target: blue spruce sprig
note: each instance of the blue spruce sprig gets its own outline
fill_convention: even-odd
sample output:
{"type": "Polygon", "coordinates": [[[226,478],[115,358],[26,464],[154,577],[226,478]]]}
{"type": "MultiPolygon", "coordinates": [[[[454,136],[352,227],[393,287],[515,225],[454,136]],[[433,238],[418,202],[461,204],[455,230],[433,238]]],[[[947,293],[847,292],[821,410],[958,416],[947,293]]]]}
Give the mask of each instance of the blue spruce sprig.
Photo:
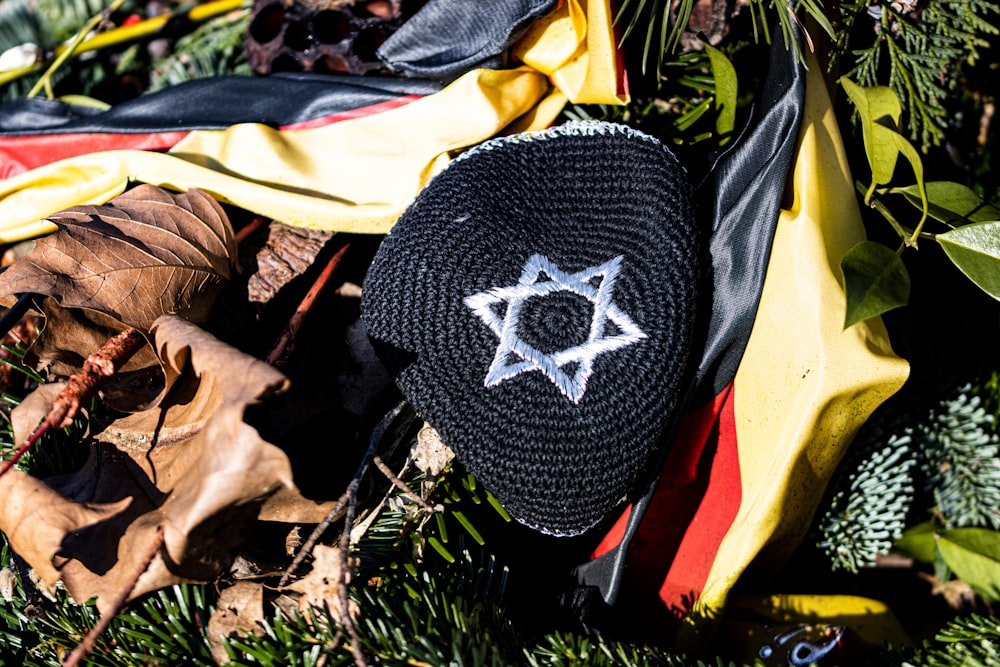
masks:
{"type": "Polygon", "coordinates": [[[886,554],[902,533],[914,496],[913,470],[916,460],[910,447],[911,437],[907,430],[887,433],[882,417],[868,421],[859,434],[848,457],[840,468],[831,486],[831,498],[818,524],[819,540],[816,545],[829,558],[832,570],[844,570],[854,573],[862,568],[874,566],[877,555],[886,554]]]}
{"type": "Polygon", "coordinates": [[[995,416],[986,409],[981,396],[974,392],[971,384],[967,384],[959,389],[955,397],[943,400],[933,407],[927,417],[916,424],[913,430],[914,446],[920,457],[920,469],[926,480],[924,487],[933,499],[933,510],[947,528],[964,527],[987,527],[1000,530],[1000,435],[994,427],[995,416]]]}

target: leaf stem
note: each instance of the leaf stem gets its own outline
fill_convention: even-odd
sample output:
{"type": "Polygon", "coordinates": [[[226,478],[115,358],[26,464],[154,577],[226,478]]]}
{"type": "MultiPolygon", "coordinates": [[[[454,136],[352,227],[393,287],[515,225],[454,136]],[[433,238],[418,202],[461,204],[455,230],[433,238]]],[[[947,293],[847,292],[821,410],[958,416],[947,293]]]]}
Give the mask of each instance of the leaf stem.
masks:
{"type": "Polygon", "coordinates": [[[866,189],[860,181],[856,181],[855,185],[858,192],[865,196],[865,201],[866,205],[878,211],[889,223],[902,239],[905,247],[916,247],[916,239],[918,230],[912,232],[900,223],[891,212],[878,198],[871,196],[875,188],[866,189]]]}
{"type": "MultiPolygon", "coordinates": [[[[53,51],[56,59],[50,66],[51,73],[64,63],[67,58],[136,40],[153,35],[171,22],[176,23],[182,18],[192,22],[200,22],[243,7],[245,0],[214,0],[191,8],[187,10],[148,19],[135,24],[119,27],[87,38],[90,29],[82,29],[77,36],[85,38],[57,46],[53,51]]],[[[0,86],[37,71],[39,65],[35,64],[24,67],[0,72],[0,86]]],[[[40,83],[47,91],[51,89],[51,84],[40,83]]],[[[52,77],[48,70],[45,75],[52,77]]],[[[33,94],[37,95],[38,90],[34,90],[33,94]]]]}
{"type": "Polygon", "coordinates": [[[111,4],[104,10],[90,19],[77,33],[65,49],[58,51],[56,57],[25,97],[31,98],[37,95],[44,89],[47,97],[51,99],[55,97],[51,81],[54,74],[68,59],[74,55],[81,44],[90,32],[94,30],[101,22],[107,20],[111,13],[117,10],[124,4],[125,0],[114,0],[111,4]]]}

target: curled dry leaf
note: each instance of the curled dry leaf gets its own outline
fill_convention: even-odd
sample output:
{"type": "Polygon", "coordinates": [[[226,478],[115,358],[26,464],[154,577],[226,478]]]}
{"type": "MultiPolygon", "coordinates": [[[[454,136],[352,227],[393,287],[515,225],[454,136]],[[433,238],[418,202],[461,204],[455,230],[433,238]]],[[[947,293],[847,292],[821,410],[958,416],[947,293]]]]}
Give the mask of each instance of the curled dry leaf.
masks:
{"type": "MultiPolygon", "coordinates": [[[[27,358],[54,375],[68,376],[78,371],[84,359],[112,336],[129,325],[146,334],[159,316],[170,313],[198,323],[207,319],[220,290],[233,272],[237,242],[225,212],[213,198],[198,190],[176,195],[151,185],[140,185],[102,206],[77,206],[51,216],[58,231],[37,241],[35,248],[0,274],[0,295],[31,293],[45,296],[36,303],[46,317],[45,330],[27,358]]],[[[127,411],[146,408],[163,394],[165,383],[153,352],[147,348],[133,357],[110,387],[105,388],[105,399],[116,408],[127,411]]]]}
{"type": "MultiPolygon", "coordinates": [[[[342,572],[342,553],[339,547],[317,544],[312,551],[312,568],[306,576],[288,586],[288,589],[301,593],[302,596],[299,601],[299,612],[308,619],[310,608],[324,609],[328,608],[333,618],[338,622],[342,622],[342,613],[340,599],[342,584],[350,584],[350,569],[357,564],[348,562],[348,572],[342,572]]],[[[356,618],[359,612],[356,602],[352,600],[347,604],[352,617],[356,618]]]]}
{"type": "Polygon", "coordinates": [[[263,602],[263,586],[258,583],[241,581],[224,589],[221,593],[215,609],[208,622],[208,637],[213,656],[218,664],[225,664],[230,659],[222,641],[222,637],[239,637],[251,633],[261,636],[265,633],[262,623],[264,617],[263,602]]]}
{"type": "Polygon", "coordinates": [[[287,380],[279,371],[221,342],[181,317],[162,316],[151,329],[161,362],[182,377],[158,407],[126,419],[145,419],[147,431],[132,430],[135,439],[120,449],[106,442],[96,444],[83,470],[41,482],[16,471],[0,479],[0,529],[11,538],[12,545],[50,584],[59,578],[78,602],[96,595],[102,613],[139,565],[134,560],[144,553],[163,524],[165,545],[133,590],[132,597],[178,582],[213,579],[232,558],[232,551],[249,522],[257,518],[270,497],[278,495],[309,505],[313,514],[323,516],[329,507],[303,499],[295,492],[289,460],[279,448],[267,442],[242,419],[248,406],[286,388],[287,380]],[[172,442],[160,442],[161,425],[172,428],[172,442]]]}

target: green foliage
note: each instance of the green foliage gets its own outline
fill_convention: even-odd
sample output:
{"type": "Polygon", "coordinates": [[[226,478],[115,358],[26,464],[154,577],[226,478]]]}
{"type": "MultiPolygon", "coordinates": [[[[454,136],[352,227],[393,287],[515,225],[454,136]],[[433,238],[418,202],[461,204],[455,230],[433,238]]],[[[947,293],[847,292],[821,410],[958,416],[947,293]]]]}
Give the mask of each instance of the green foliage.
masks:
{"type": "Polygon", "coordinates": [[[970,614],[950,620],[932,639],[924,640],[921,647],[917,649],[910,648],[887,651],[879,664],[895,667],[992,667],[1000,662],[1000,621],[996,617],[970,614]]]}
{"type": "Polygon", "coordinates": [[[982,526],[1000,530],[1000,436],[993,426],[995,417],[984,406],[981,397],[973,393],[971,383],[959,388],[956,395],[942,399],[913,428],[913,447],[920,454],[919,466],[925,480],[925,489],[933,496],[934,512],[947,528],[982,526]]]}
{"type": "Polygon", "coordinates": [[[706,43],[705,49],[710,58],[715,86],[716,133],[726,141],[732,133],[735,126],[738,85],[737,74],[732,64],[722,52],[706,43]]]}
{"type": "Polygon", "coordinates": [[[909,303],[910,281],[906,268],[898,254],[882,244],[871,241],[863,241],[850,249],[841,260],[841,278],[846,297],[844,328],[909,303]]]}
{"type": "Polygon", "coordinates": [[[993,298],[1000,300],[1000,244],[1000,219],[994,221],[969,224],[938,235],[935,238],[955,266],[973,282],[993,298]]]}
{"type": "Polygon", "coordinates": [[[976,61],[980,50],[988,45],[985,36],[998,33],[991,22],[997,11],[996,3],[986,0],[927,0],[899,2],[859,0],[841,3],[842,22],[837,29],[839,48],[848,61],[841,68],[865,87],[886,82],[899,98],[907,112],[905,125],[912,140],[919,140],[924,150],[944,139],[948,116],[945,104],[960,75],[959,63],[976,61]]]}
{"type": "Polygon", "coordinates": [[[735,73],[729,61],[721,51],[715,50],[715,57],[707,50],[702,52],[683,53],[663,64],[664,80],[659,99],[634,98],[627,106],[597,105],[571,105],[562,113],[567,120],[581,120],[592,119],[627,124],[654,136],[669,145],[680,146],[703,145],[707,142],[722,146],[728,140],[734,123],[737,104],[735,73]]]}
{"type": "Polygon", "coordinates": [[[865,197],[866,204],[877,186],[888,183],[892,180],[898,158],[901,154],[908,160],[915,176],[926,212],[926,194],[923,181],[923,168],[920,156],[910,143],[896,131],[902,112],[900,100],[892,90],[883,86],[863,87],[855,84],[847,78],[841,78],[840,83],[856,107],[863,134],[863,141],[872,174],[872,180],[865,197]]]}
{"type": "Polygon", "coordinates": [[[895,542],[901,537],[914,496],[912,469],[916,461],[910,448],[911,436],[897,423],[887,423],[883,412],[867,422],[852,444],[850,452],[841,465],[830,485],[830,498],[817,524],[818,537],[817,547],[825,553],[833,570],[856,572],[862,568],[875,566],[877,556],[888,552],[895,542]]]}
{"type": "Polygon", "coordinates": [[[154,62],[147,91],[153,92],[187,80],[226,75],[239,75],[248,76],[252,74],[243,54],[243,41],[250,12],[245,8],[237,16],[223,15],[206,22],[190,33],[179,38],[167,56],[154,62]]]}
{"type": "Polygon", "coordinates": [[[932,520],[908,529],[896,544],[899,549],[917,560],[934,565],[936,576],[942,581],[947,581],[955,575],[986,600],[992,602],[1000,601],[1000,532],[981,528],[961,528],[941,530],[932,520]]]}
{"type": "Polygon", "coordinates": [[[927,642],[917,661],[919,665],[929,667],[942,667],[958,665],[965,667],[987,667],[1000,663],[1000,620],[994,617],[986,617],[973,614],[949,622],[936,636],[934,642],[927,642]]]}
{"type": "MultiPolygon", "coordinates": [[[[412,664],[417,661],[432,665],[461,664],[475,666],[509,665],[519,650],[514,629],[484,582],[496,582],[495,563],[477,561],[466,554],[453,569],[427,570],[415,575],[401,568],[396,576],[382,578],[379,583],[351,591],[358,608],[356,623],[362,650],[371,664],[412,664]]],[[[296,613],[286,614],[275,608],[272,618],[264,623],[264,634],[226,641],[233,665],[272,665],[277,666],[316,665],[322,656],[332,664],[353,664],[350,648],[345,645],[343,631],[329,614],[315,613],[306,618],[296,613]]]]}
{"type": "MultiPolygon", "coordinates": [[[[117,615],[89,655],[87,664],[96,667],[119,667],[123,665],[215,665],[203,630],[213,609],[206,586],[183,585],[161,590],[132,603],[127,613],[117,615]]],[[[10,599],[0,599],[0,632],[4,640],[0,645],[0,665],[20,665],[44,667],[58,667],[67,652],[77,645],[99,619],[94,603],[80,605],[73,602],[65,590],[59,588],[50,596],[43,595],[28,581],[16,575],[10,599]]],[[[11,573],[12,556],[5,540],[0,555],[4,567],[11,573]]]]}
{"type": "MultiPolygon", "coordinates": [[[[673,9],[671,0],[623,0],[615,18],[616,25],[624,25],[622,41],[632,38],[642,39],[643,67],[651,60],[659,67],[676,53],[682,36],[687,26],[696,0],[680,0],[673,9]]],[[[778,20],[785,45],[796,50],[799,43],[794,39],[796,18],[791,15],[790,5],[795,12],[802,10],[817,23],[823,31],[832,36],[834,31],[825,14],[821,0],[750,0],[750,9],[754,23],[754,36],[757,41],[771,42],[770,26],[774,17],[778,20]]]]}
{"type": "Polygon", "coordinates": [[[567,667],[578,665],[593,667],[707,667],[714,665],[720,667],[733,667],[736,663],[726,663],[719,659],[713,663],[705,663],[700,660],[695,661],[679,655],[668,653],[656,648],[609,641],[601,637],[592,638],[576,634],[556,632],[545,636],[538,645],[524,651],[526,663],[529,667],[567,667]]]}
{"type": "MultiPolygon", "coordinates": [[[[70,40],[92,19],[106,9],[111,0],[6,0],[0,4],[0,52],[21,44],[34,44],[40,47],[43,54],[51,54],[53,48],[70,40]]],[[[93,60],[88,67],[82,68],[75,73],[79,80],[79,92],[84,92],[100,83],[108,75],[107,66],[98,60],[93,60]]],[[[11,82],[3,87],[1,101],[7,101],[25,96],[38,81],[43,70],[34,74],[11,82]]],[[[71,75],[67,68],[61,68],[53,74],[51,81],[53,86],[71,75]]],[[[137,3],[127,1],[120,11],[129,13],[135,10],[137,3]]]]}
{"type": "MultiPolygon", "coordinates": [[[[1000,220],[1000,209],[988,204],[971,189],[961,184],[947,181],[932,181],[924,184],[924,191],[928,204],[928,215],[933,219],[940,221],[952,229],[966,224],[1000,220]]],[[[923,208],[919,184],[909,186],[889,188],[886,192],[890,194],[902,194],[914,207],[923,208]]]]}
{"type": "Polygon", "coordinates": [[[847,302],[844,327],[907,303],[909,299],[909,276],[899,256],[906,246],[916,247],[918,238],[928,238],[938,243],[952,263],[970,280],[993,298],[1000,298],[1000,210],[986,203],[970,189],[958,183],[946,182],[924,183],[922,160],[912,145],[895,130],[901,114],[900,101],[891,89],[879,86],[863,88],[842,77],[841,83],[857,109],[863,133],[865,151],[872,173],[872,181],[866,189],[859,184],[858,189],[864,191],[864,202],[881,213],[900,236],[903,245],[897,253],[878,243],[866,241],[854,246],[842,259],[842,273],[847,302]],[[921,217],[912,229],[907,228],[883,202],[873,195],[877,193],[900,194],[921,212],[921,217]],[[906,187],[879,187],[892,181],[899,155],[906,157],[918,182],[906,187]],[[938,234],[923,231],[927,218],[943,223],[949,229],[938,234]]]}

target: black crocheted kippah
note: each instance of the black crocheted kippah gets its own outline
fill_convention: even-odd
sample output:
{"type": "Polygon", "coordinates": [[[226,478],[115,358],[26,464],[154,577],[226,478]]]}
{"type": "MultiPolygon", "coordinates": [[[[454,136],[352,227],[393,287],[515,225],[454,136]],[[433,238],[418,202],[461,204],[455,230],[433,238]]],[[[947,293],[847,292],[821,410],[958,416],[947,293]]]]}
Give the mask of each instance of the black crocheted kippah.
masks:
{"type": "Polygon", "coordinates": [[[547,533],[568,536],[586,531],[623,501],[653,454],[680,393],[694,320],[699,251],[696,226],[685,172],[671,153],[654,138],[621,125],[588,121],[488,141],[462,155],[427,185],[383,242],[365,279],[362,312],[373,345],[408,400],[456,452],[457,457],[518,521],[547,533]]]}

